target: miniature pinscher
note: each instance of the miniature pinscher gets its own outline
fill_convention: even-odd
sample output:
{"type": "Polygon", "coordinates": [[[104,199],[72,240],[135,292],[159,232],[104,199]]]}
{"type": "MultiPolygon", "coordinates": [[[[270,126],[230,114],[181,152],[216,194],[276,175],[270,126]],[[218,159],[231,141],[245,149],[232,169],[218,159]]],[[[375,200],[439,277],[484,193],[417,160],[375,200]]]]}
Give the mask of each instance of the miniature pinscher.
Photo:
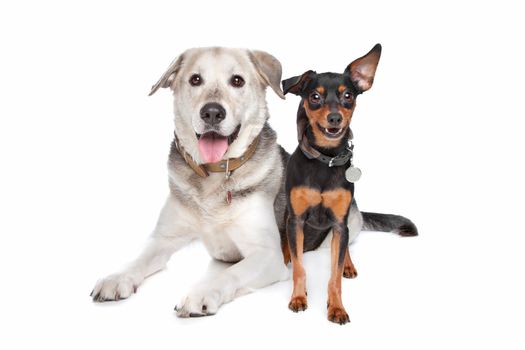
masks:
{"type": "Polygon", "coordinates": [[[350,321],[341,298],[341,281],[343,276],[350,278],[357,276],[357,272],[351,260],[348,247],[349,239],[348,219],[354,194],[354,179],[348,176],[348,169],[352,167],[352,149],[349,145],[352,135],[349,126],[356,103],[356,96],[371,88],[381,52],[381,47],[378,43],[369,53],[351,63],[342,74],[308,71],[299,76],[284,80],[282,84],[284,93],[292,93],[301,96],[297,117],[299,145],[288,161],[286,176],[287,207],[286,212],[286,237],[281,237],[285,259],[291,259],[293,266],[293,292],[288,307],[295,312],[305,310],[307,306],[306,277],[302,262],[304,252],[317,249],[332,229],[333,235],[331,242],[331,275],[328,285],[328,320],[342,325],[350,321]]]}

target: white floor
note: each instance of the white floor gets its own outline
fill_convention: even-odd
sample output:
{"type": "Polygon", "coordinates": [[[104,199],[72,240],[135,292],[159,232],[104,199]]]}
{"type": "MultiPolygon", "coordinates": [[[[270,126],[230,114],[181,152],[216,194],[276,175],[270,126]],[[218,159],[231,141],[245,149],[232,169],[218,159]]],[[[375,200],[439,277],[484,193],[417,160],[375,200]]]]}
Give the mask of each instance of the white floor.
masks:
{"type": "Polygon", "coordinates": [[[210,261],[202,245],[197,243],[181,251],[171,260],[167,269],[151,277],[130,299],[116,303],[94,304],[88,295],[95,280],[107,271],[107,266],[122,259],[129,247],[123,247],[120,253],[112,253],[114,240],[108,237],[107,246],[96,242],[82,250],[72,253],[62,272],[55,271],[46,276],[23,276],[23,288],[34,288],[34,292],[21,294],[29,299],[13,299],[11,305],[18,311],[12,314],[16,321],[33,327],[18,328],[13,335],[22,349],[42,344],[71,348],[131,349],[140,348],[168,349],[177,347],[254,348],[309,346],[321,347],[336,346],[365,349],[398,348],[409,349],[485,346],[510,349],[516,346],[512,339],[500,335],[515,333],[522,327],[507,318],[513,314],[507,299],[495,304],[490,298],[498,287],[490,283],[497,273],[488,266],[479,268],[457,263],[457,250],[442,251],[449,244],[437,244],[430,231],[421,226],[421,236],[414,238],[401,238],[391,234],[372,232],[362,233],[350,249],[359,273],[357,279],[343,281],[343,298],[352,322],[341,327],[326,320],[326,285],[329,275],[329,255],[327,249],[305,254],[305,263],[308,277],[309,309],[296,315],[287,309],[292,281],[282,282],[240,298],[222,307],[217,315],[205,318],[183,319],[176,318],[173,308],[189,286],[205,272],[210,261]],[[35,283],[28,283],[29,278],[36,278],[35,283]],[[89,265],[81,265],[87,260],[91,261],[89,265]]]}

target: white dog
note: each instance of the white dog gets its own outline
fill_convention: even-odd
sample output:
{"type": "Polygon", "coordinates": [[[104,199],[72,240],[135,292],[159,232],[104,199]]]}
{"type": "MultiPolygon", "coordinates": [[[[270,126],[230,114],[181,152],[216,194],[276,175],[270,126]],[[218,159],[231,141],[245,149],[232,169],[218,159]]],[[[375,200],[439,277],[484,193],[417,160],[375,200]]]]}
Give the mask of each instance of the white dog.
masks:
{"type": "Polygon", "coordinates": [[[152,89],[151,95],[160,88],[171,88],[174,94],[175,136],[169,159],[169,177],[170,193],[147,245],[140,255],[123,270],[98,281],[92,293],[94,301],[120,300],[131,296],[146,277],[163,268],[173,253],[194,239],[200,238],[213,258],[223,261],[236,263],[221,273],[202,282],[189,293],[176,308],[178,316],[198,316],[214,314],[222,304],[231,300],[237,295],[288,278],[288,272],[282,257],[278,224],[284,230],[283,222],[285,201],[282,192],[285,152],[276,144],[276,133],[267,125],[268,115],[264,91],[268,85],[284,99],[280,86],[281,65],[274,57],[265,52],[222,48],[199,48],[186,51],[173,62],[152,89]]]}

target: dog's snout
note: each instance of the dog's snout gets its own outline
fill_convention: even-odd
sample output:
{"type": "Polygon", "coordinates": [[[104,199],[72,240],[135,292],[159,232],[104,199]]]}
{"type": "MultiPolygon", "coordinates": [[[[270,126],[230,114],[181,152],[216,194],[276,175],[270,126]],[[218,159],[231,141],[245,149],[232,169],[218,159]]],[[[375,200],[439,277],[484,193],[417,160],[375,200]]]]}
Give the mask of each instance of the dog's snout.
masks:
{"type": "Polygon", "coordinates": [[[331,113],[327,116],[327,120],[329,124],[335,126],[339,125],[342,121],[342,117],[341,114],[337,113],[331,113]]]}
{"type": "Polygon", "coordinates": [[[219,124],[223,120],[224,120],[226,116],[226,112],[224,108],[218,103],[207,103],[201,108],[200,113],[201,118],[208,124],[213,125],[219,124]]]}

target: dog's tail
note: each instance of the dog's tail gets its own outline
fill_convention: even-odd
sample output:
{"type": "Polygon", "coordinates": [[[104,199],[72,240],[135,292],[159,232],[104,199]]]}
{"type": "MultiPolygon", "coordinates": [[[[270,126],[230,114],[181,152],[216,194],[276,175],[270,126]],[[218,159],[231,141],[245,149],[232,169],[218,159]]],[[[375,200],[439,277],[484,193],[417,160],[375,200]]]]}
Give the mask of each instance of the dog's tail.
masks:
{"type": "Polygon", "coordinates": [[[397,215],[387,214],[383,214],[367,212],[362,212],[363,220],[363,225],[362,230],[367,231],[393,232],[403,236],[417,236],[418,232],[417,228],[413,222],[407,218],[397,215]]]}

